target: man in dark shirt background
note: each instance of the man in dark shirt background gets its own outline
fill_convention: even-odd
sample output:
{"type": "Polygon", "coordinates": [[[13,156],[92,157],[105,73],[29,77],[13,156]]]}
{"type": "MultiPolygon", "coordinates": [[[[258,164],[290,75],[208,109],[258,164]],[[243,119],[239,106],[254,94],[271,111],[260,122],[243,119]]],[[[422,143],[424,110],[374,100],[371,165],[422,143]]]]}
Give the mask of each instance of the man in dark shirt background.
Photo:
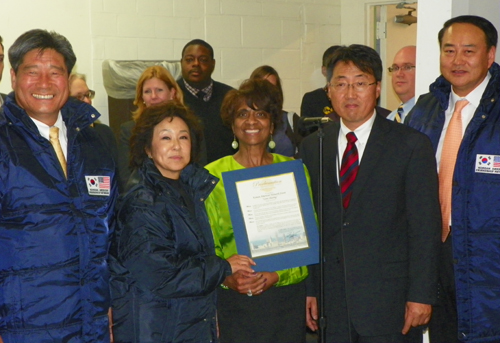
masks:
{"type": "Polygon", "coordinates": [[[232,130],[224,125],[220,116],[220,108],[225,95],[232,87],[222,83],[215,81],[211,78],[215,66],[215,62],[213,48],[206,42],[200,39],[194,39],[186,44],[183,49],[181,62],[182,72],[182,78],[177,81],[184,94],[184,100],[186,105],[201,119],[204,129],[204,150],[206,150],[206,159],[202,156],[202,163],[209,163],[220,158],[234,153],[231,144],[233,140],[232,130]]]}

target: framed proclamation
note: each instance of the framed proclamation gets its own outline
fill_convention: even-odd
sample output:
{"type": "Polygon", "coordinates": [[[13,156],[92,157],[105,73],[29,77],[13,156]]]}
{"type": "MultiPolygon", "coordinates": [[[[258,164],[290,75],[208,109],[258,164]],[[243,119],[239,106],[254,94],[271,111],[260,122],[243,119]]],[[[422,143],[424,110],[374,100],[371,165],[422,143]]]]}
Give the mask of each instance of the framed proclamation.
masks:
{"type": "Polygon", "coordinates": [[[303,164],[301,160],[288,161],[264,166],[244,169],[222,173],[238,253],[251,257],[258,264],[252,268],[257,271],[274,271],[319,263],[319,234],[310,194],[303,164]]]}

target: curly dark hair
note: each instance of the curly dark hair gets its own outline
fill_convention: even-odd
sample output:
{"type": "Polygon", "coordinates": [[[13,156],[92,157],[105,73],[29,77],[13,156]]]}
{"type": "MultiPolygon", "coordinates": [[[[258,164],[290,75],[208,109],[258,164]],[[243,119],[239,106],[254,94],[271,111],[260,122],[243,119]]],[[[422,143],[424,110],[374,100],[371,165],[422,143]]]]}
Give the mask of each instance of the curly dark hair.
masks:
{"type": "Polygon", "coordinates": [[[254,110],[262,110],[270,114],[271,118],[271,122],[275,128],[280,127],[282,120],[282,97],[278,88],[266,80],[260,79],[250,79],[243,82],[240,86],[238,90],[233,89],[228,92],[225,97],[221,107],[221,117],[225,125],[232,128],[238,110],[243,103],[254,110]]]}
{"type": "Polygon", "coordinates": [[[177,117],[183,120],[189,128],[191,139],[191,159],[190,163],[198,161],[200,156],[201,144],[203,137],[201,125],[199,120],[187,107],[177,102],[170,102],[148,107],[144,111],[135,123],[130,140],[130,166],[133,168],[140,167],[147,158],[146,149],[151,149],[154,128],[165,119],[177,117]]]}

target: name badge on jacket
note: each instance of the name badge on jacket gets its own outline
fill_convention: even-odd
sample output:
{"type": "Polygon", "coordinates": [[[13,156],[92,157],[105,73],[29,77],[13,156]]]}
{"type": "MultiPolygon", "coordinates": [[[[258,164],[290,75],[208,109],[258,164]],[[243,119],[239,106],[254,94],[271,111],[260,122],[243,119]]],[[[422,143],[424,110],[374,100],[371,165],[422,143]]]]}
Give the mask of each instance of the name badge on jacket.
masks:
{"type": "Polygon", "coordinates": [[[496,174],[500,174],[500,156],[498,155],[492,155],[478,154],[476,158],[476,165],[475,172],[480,173],[496,174]]]}
{"type": "Polygon", "coordinates": [[[111,176],[85,176],[86,180],[86,183],[89,195],[102,196],[110,196],[111,186],[111,176]]]}

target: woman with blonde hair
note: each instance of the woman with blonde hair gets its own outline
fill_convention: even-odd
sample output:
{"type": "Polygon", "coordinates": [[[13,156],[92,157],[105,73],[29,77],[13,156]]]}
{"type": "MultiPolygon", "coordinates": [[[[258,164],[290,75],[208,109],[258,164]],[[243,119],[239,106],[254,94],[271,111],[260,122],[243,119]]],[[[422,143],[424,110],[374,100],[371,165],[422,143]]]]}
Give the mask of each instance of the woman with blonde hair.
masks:
{"type": "Polygon", "coordinates": [[[118,144],[118,163],[120,183],[120,190],[123,191],[132,172],[129,167],[130,147],[130,139],[132,130],[136,122],[143,112],[149,106],[171,101],[175,101],[181,104],[184,104],[183,94],[173,77],[167,69],[159,65],[155,65],[144,70],[137,83],[134,104],[137,108],[132,114],[132,120],[122,124],[120,128],[120,136],[118,144]]]}

